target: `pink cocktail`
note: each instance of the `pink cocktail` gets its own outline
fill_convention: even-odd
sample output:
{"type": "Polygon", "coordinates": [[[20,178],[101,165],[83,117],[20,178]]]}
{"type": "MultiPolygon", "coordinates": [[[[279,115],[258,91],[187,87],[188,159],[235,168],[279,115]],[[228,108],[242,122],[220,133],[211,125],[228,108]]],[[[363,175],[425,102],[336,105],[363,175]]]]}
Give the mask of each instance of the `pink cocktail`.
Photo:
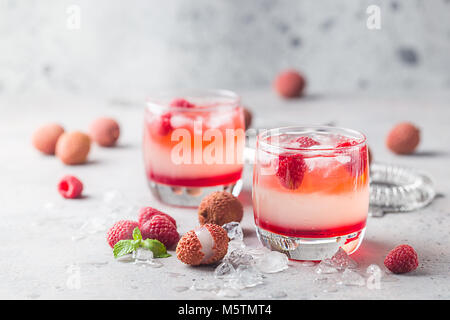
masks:
{"type": "Polygon", "coordinates": [[[353,253],[359,246],[363,238],[368,211],[369,199],[369,180],[367,147],[364,135],[352,130],[328,127],[293,127],[270,130],[262,133],[258,138],[253,180],[253,201],[255,222],[260,240],[267,246],[285,252],[293,260],[319,260],[329,257],[341,247],[349,254],[353,253]]]}
{"type": "Polygon", "coordinates": [[[183,206],[197,206],[203,197],[212,191],[225,190],[237,195],[242,187],[240,182],[243,166],[243,153],[245,138],[244,117],[238,96],[231,92],[222,90],[179,92],[148,100],[145,116],[144,140],[143,145],[146,173],[149,184],[154,194],[165,203],[183,206]]]}

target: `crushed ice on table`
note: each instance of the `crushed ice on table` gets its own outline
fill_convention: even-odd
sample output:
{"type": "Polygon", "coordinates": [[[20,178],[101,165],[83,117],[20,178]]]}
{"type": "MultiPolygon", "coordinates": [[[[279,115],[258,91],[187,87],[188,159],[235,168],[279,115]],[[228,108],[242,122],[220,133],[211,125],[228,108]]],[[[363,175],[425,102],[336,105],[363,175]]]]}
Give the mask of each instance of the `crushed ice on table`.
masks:
{"type": "Polygon", "coordinates": [[[358,264],[354,260],[349,257],[345,251],[341,248],[339,248],[335,255],[333,257],[322,260],[321,263],[328,264],[328,265],[337,269],[341,271],[347,269],[347,268],[352,269],[358,268],[358,264]]]}
{"type": "Polygon", "coordinates": [[[319,274],[327,274],[338,273],[339,271],[338,269],[334,267],[323,261],[321,261],[317,266],[315,270],[316,273],[319,274]]]}
{"type": "Polygon", "coordinates": [[[239,222],[232,222],[225,224],[222,226],[227,232],[228,236],[230,240],[239,241],[243,241],[243,231],[239,222]]]}
{"type": "Polygon", "coordinates": [[[153,267],[154,268],[159,268],[163,266],[163,264],[157,260],[153,259],[153,252],[149,250],[141,248],[139,248],[135,251],[133,251],[132,256],[133,261],[134,259],[134,264],[136,264],[153,267]]]}
{"type": "Polygon", "coordinates": [[[240,292],[238,290],[231,288],[222,288],[217,292],[217,296],[222,297],[228,297],[233,298],[238,297],[240,296],[240,292]]]}
{"type": "Polygon", "coordinates": [[[201,280],[197,280],[193,281],[193,283],[191,287],[192,290],[201,291],[216,291],[220,289],[221,287],[221,283],[217,281],[209,279],[203,279],[201,280]]]}
{"type": "Polygon", "coordinates": [[[263,276],[257,269],[250,265],[240,265],[236,270],[231,277],[227,278],[224,285],[228,288],[233,288],[239,290],[254,287],[263,284],[263,276]]]}
{"type": "Polygon", "coordinates": [[[288,268],[288,257],[284,254],[280,252],[276,251],[272,251],[256,259],[255,265],[258,270],[264,273],[275,273],[280,272],[288,268]]]}
{"type": "Polygon", "coordinates": [[[365,278],[357,272],[350,269],[345,269],[341,276],[341,277],[337,282],[338,285],[355,286],[363,286],[367,283],[366,282],[365,278]]]}
{"type": "Polygon", "coordinates": [[[231,276],[235,271],[235,269],[231,263],[227,262],[223,262],[217,266],[214,272],[214,275],[216,279],[225,278],[231,276]]]}
{"type": "Polygon", "coordinates": [[[234,269],[241,265],[248,265],[252,264],[254,259],[252,255],[248,254],[245,249],[234,249],[229,252],[223,260],[233,265],[234,269]]]}
{"type": "Polygon", "coordinates": [[[95,218],[91,218],[84,222],[72,236],[71,239],[74,241],[80,240],[94,234],[101,233],[99,232],[104,232],[107,230],[108,226],[107,224],[108,220],[100,217],[93,217],[95,218]]]}

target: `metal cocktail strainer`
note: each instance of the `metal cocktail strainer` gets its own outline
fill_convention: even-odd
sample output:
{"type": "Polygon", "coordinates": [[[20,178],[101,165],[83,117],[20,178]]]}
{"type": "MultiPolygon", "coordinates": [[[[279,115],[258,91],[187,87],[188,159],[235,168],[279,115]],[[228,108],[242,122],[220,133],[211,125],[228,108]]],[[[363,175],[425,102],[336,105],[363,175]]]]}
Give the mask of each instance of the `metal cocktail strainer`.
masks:
{"type": "Polygon", "coordinates": [[[411,169],[393,165],[375,163],[370,165],[370,205],[369,214],[374,217],[380,217],[389,212],[402,212],[415,210],[424,207],[432,202],[436,194],[433,185],[432,180],[425,174],[411,169]]]}

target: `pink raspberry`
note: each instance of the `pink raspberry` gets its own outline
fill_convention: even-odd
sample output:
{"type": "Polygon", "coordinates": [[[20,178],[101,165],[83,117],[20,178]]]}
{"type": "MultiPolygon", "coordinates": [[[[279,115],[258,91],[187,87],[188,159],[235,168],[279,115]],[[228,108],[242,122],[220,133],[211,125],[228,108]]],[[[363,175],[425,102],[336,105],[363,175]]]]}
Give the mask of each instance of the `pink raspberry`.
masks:
{"type": "Polygon", "coordinates": [[[145,222],[146,222],[156,215],[161,215],[167,217],[174,225],[176,228],[176,222],[174,218],[169,215],[151,207],[144,207],[139,210],[138,219],[139,227],[141,228],[145,222]]]}
{"type": "Polygon", "coordinates": [[[302,136],[295,140],[300,148],[308,148],[315,145],[319,145],[320,143],[309,137],[305,136],[302,136]]]}
{"type": "Polygon", "coordinates": [[[171,116],[172,116],[170,112],[166,112],[168,113],[164,113],[159,119],[158,124],[158,132],[161,136],[165,136],[170,133],[171,129],[172,131],[171,120],[171,116]]]}
{"type": "Polygon", "coordinates": [[[121,220],[117,222],[108,230],[107,235],[107,241],[109,245],[113,248],[116,243],[121,240],[128,240],[133,239],[133,231],[137,226],[138,228],[138,222],[133,221],[129,220],[121,220]]]}
{"type": "Polygon", "coordinates": [[[68,199],[72,199],[80,197],[83,189],[83,185],[81,181],[79,179],[74,176],[70,175],[65,175],[60,181],[58,185],[58,191],[63,197],[68,199]]]}
{"type": "Polygon", "coordinates": [[[179,99],[174,99],[170,104],[171,107],[175,107],[190,108],[194,108],[195,106],[195,105],[186,100],[182,98],[177,98],[179,99]]]}
{"type": "Polygon", "coordinates": [[[143,239],[154,239],[158,240],[164,244],[168,249],[177,243],[179,239],[179,235],[177,231],[176,226],[172,223],[168,217],[161,215],[154,215],[149,221],[144,222],[140,230],[142,235],[143,239]]]}
{"type": "Polygon", "coordinates": [[[406,273],[416,269],[419,263],[417,254],[415,250],[409,245],[404,244],[396,247],[388,253],[384,261],[384,265],[392,272],[397,274],[400,273],[406,273]]]}
{"type": "Polygon", "coordinates": [[[301,184],[303,180],[305,172],[306,172],[307,166],[303,157],[301,154],[293,154],[285,153],[279,155],[278,168],[276,174],[280,182],[285,188],[293,190],[297,189],[301,184]]]}

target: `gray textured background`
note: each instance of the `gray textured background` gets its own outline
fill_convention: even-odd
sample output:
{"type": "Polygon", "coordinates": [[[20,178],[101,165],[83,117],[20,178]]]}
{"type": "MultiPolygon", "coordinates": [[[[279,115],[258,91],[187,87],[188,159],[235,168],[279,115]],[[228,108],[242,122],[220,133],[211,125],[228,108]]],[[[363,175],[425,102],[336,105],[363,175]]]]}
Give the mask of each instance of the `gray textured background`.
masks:
{"type": "Polygon", "coordinates": [[[237,90],[259,89],[270,86],[277,72],[288,67],[294,67],[304,71],[309,81],[309,92],[342,92],[365,91],[373,92],[450,90],[450,0],[410,1],[371,1],[349,0],[344,1],[242,0],[213,1],[209,0],[156,1],[140,0],[125,1],[113,0],[50,0],[46,1],[16,0],[0,0],[0,94],[20,94],[28,92],[40,92],[65,91],[77,94],[96,95],[113,98],[118,96],[140,98],[155,89],[170,87],[222,87],[237,90]],[[368,30],[366,9],[371,3],[381,6],[382,30],[368,30]],[[67,7],[77,5],[81,10],[81,30],[67,29],[67,7]]]}

